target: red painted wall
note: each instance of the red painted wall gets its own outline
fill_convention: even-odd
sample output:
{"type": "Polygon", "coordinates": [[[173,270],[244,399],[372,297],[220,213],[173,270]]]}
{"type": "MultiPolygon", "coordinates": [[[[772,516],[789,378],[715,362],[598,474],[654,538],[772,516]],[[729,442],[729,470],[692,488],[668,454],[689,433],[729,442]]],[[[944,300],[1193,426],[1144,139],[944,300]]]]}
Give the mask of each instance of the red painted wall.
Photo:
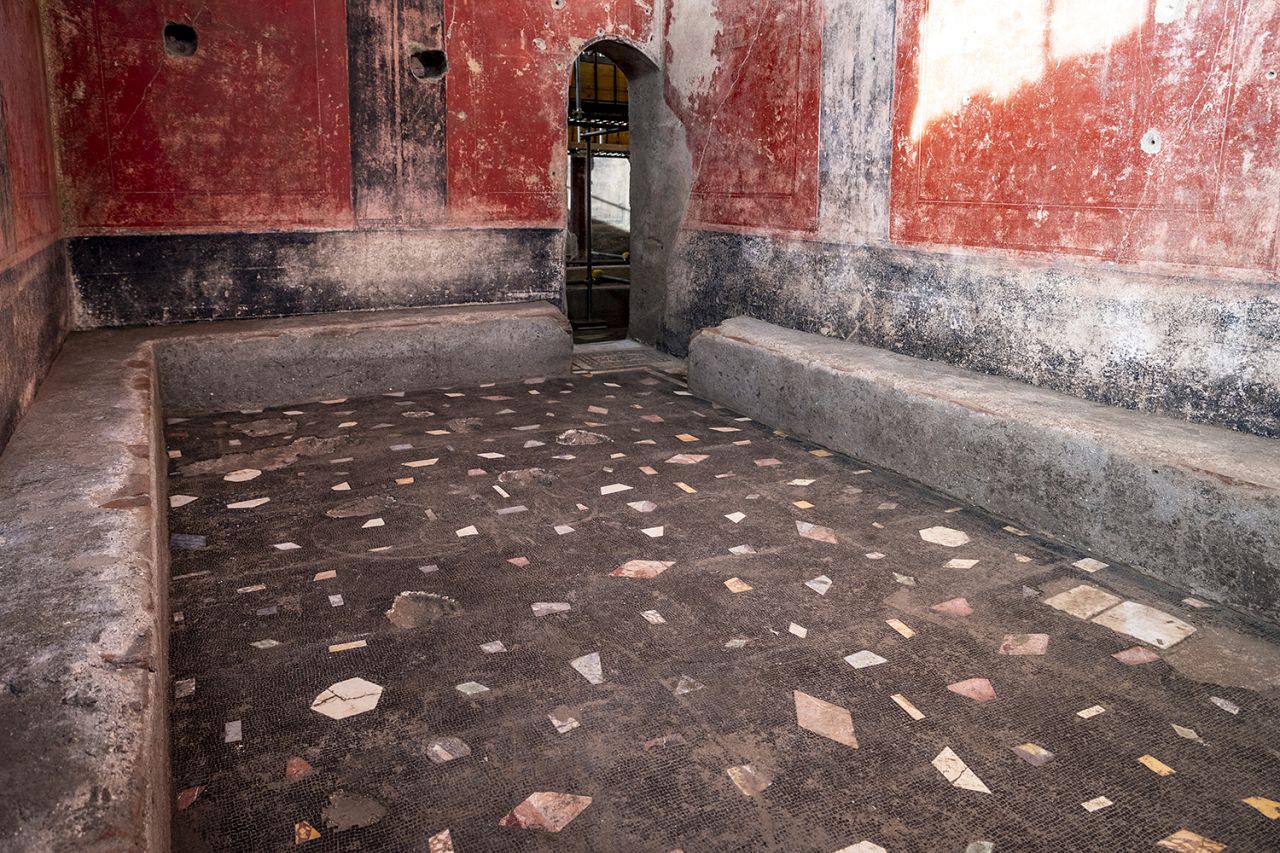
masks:
{"type": "Polygon", "coordinates": [[[1189,4],[1170,21],[1158,21],[1155,0],[993,0],[902,0],[899,7],[890,236],[896,241],[1081,254],[1119,261],[1175,262],[1267,271],[1280,267],[1275,238],[1280,212],[1280,85],[1276,78],[1280,5],[1239,0],[1201,0],[1189,4]]]}
{"type": "MultiPolygon", "coordinates": [[[[51,19],[56,52],[53,74],[63,178],[71,223],[79,233],[109,230],[259,230],[264,228],[353,227],[346,7],[342,0],[51,0],[51,19]],[[162,31],[167,20],[192,24],[199,34],[199,47],[192,57],[169,56],[163,48],[162,31]]],[[[569,65],[586,43],[605,35],[647,48],[653,32],[652,9],[644,0],[592,3],[522,0],[502,4],[500,15],[484,0],[445,0],[443,41],[451,65],[443,84],[447,101],[448,221],[461,224],[563,226],[565,117],[569,65]]],[[[389,67],[361,68],[350,78],[369,88],[372,115],[393,115],[393,131],[371,130],[376,143],[368,149],[387,163],[361,163],[364,173],[423,184],[418,190],[363,187],[359,222],[371,226],[441,220],[431,186],[439,177],[404,168],[407,141],[394,129],[424,121],[422,148],[444,116],[401,107],[405,91],[373,89],[389,76],[405,77],[403,41],[416,40],[430,47],[439,34],[417,7],[382,4],[380,17],[397,24],[361,37],[381,47],[363,58],[389,67]]],[[[414,166],[433,158],[415,153],[414,166]]]]}
{"type": "Polygon", "coordinates": [[[0,0],[0,134],[0,220],[0,268],[48,245],[59,234],[59,222],[45,92],[44,62],[38,5],[35,0],[0,0]]]}
{"type": "MultiPolygon", "coordinates": [[[[668,101],[684,121],[693,163],[693,184],[686,222],[690,225],[739,227],[762,231],[815,232],[818,215],[819,143],[822,54],[822,7],[819,0],[720,0],[715,5],[699,4],[697,15],[716,15],[718,25],[712,50],[714,69],[704,87],[688,93],[668,88],[668,101]]],[[[667,6],[668,39],[666,54],[668,64],[700,61],[698,56],[684,57],[672,48],[671,27],[681,25],[673,3],[667,6]]]]}
{"type": "Polygon", "coordinates": [[[334,0],[52,0],[50,14],[55,50],[53,73],[57,122],[60,129],[62,181],[71,224],[78,229],[244,229],[303,226],[346,226],[352,224],[347,82],[345,2],[334,0]],[[194,57],[170,56],[164,49],[162,34],[167,20],[193,25],[200,42],[194,57]]]}
{"type": "Polygon", "coordinates": [[[507,0],[499,12],[487,0],[452,0],[446,3],[446,51],[451,61],[447,91],[448,113],[449,206],[453,220],[460,222],[537,224],[563,228],[565,203],[566,97],[571,63],[588,41],[605,35],[647,47],[653,28],[651,4],[637,0],[616,0],[610,3],[565,2],[558,9],[552,0],[507,0]]]}

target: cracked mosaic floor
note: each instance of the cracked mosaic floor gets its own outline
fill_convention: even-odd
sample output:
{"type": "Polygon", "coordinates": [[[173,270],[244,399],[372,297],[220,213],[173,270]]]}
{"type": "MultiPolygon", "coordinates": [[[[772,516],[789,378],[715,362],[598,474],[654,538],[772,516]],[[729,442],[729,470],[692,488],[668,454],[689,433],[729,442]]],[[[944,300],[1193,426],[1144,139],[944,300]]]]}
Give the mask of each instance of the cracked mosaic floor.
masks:
{"type": "Polygon", "coordinates": [[[484,387],[429,391],[169,421],[175,850],[737,851],[1280,850],[1280,660],[1277,639],[1197,600],[1092,557],[1055,546],[888,474],[785,436],[693,397],[671,377],[640,370],[484,387]]]}

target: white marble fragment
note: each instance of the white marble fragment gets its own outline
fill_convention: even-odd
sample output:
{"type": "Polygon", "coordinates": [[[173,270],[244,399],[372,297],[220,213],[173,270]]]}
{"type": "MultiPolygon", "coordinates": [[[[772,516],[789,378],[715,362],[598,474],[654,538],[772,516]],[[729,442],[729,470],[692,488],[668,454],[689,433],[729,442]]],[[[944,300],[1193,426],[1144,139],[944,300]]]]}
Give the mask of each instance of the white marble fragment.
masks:
{"type": "Polygon", "coordinates": [[[312,710],[336,720],[342,719],[372,710],[378,703],[383,691],[381,686],[362,678],[356,677],[336,683],[320,693],[313,701],[311,705],[312,710]]]}
{"type": "Polygon", "coordinates": [[[580,673],[587,681],[593,684],[600,684],[605,682],[600,655],[598,652],[593,652],[570,661],[570,666],[580,673]]]}
{"type": "Polygon", "coordinates": [[[863,650],[847,656],[843,659],[856,669],[860,669],[883,664],[887,662],[885,658],[869,650],[863,650]]]}
{"type": "Polygon", "coordinates": [[[1120,598],[1093,586],[1080,585],[1046,599],[1042,603],[1081,619],[1088,619],[1121,602],[1120,598]]]}
{"type": "Polygon", "coordinates": [[[990,790],[959,757],[950,747],[946,747],[933,759],[932,764],[943,776],[950,783],[955,787],[982,793],[991,794],[990,790]]]}
{"type": "Polygon", "coordinates": [[[970,542],[970,537],[962,531],[940,526],[920,530],[919,535],[923,541],[947,547],[959,547],[970,542]]]}
{"type": "Polygon", "coordinates": [[[1102,625],[1122,634],[1133,637],[1162,649],[1170,648],[1195,633],[1195,627],[1169,614],[1132,601],[1126,601],[1103,612],[1092,619],[1094,623],[1102,625]]]}
{"type": "Polygon", "coordinates": [[[831,587],[833,583],[832,579],[825,575],[821,575],[805,582],[805,586],[824,596],[831,587]]]}

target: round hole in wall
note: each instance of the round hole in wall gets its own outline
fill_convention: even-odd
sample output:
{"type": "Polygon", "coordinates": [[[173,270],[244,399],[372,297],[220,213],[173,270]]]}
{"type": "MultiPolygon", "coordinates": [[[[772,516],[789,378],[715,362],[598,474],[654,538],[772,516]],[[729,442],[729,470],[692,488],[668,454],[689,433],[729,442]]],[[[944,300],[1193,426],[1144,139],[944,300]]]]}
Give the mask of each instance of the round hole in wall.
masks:
{"type": "Polygon", "coordinates": [[[191,25],[169,21],[165,24],[163,32],[164,47],[167,54],[174,56],[189,57],[196,53],[198,45],[198,35],[191,25]]]}
{"type": "Polygon", "coordinates": [[[1267,80],[1275,80],[1277,77],[1277,71],[1273,69],[1274,70],[1268,70],[1265,75],[1267,80]]]}
{"type": "Polygon", "coordinates": [[[418,79],[438,78],[444,75],[448,69],[447,59],[444,51],[433,49],[411,49],[407,63],[410,74],[418,79]]]}
{"type": "Polygon", "coordinates": [[[1140,146],[1143,151],[1150,155],[1154,155],[1160,152],[1163,146],[1163,137],[1156,128],[1151,128],[1144,135],[1140,141],[1140,146]]]}
{"type": "Polygon", "coordinates": [[[566,4],[566,0],[551,0],[551,4],[552,8],[558,10],[563,9],[566,4]]]}

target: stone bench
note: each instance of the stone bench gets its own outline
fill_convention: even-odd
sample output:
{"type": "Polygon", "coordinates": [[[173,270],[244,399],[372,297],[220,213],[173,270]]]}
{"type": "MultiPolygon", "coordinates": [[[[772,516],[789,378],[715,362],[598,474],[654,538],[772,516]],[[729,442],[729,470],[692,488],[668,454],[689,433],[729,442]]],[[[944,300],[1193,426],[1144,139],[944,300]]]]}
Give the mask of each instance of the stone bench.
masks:
{"type": "Polygon", "coordinates": [[[452,385],[569,374],[573,345],[567,322],[557,309],[545,303],[376,312],[72,334],[0,459],[0,790],[0,850],[168,850],[170,814],[167,646],[168,625],[167,460],[162,434],[163,414],[209,412],[452,385]]]}
{"type": "Polygon", "coordinates": [[[699,332],[690,345],[689,382],[695,393],[784,431],[898,473],[1008,519],[1021,527],[1096,553],[1104,561],[1125,563],[1154,578],[1274,622],[1280,620],[1280,441],[1104,406],[1025,384],[780,327],[745,317],[699,332]]]}

